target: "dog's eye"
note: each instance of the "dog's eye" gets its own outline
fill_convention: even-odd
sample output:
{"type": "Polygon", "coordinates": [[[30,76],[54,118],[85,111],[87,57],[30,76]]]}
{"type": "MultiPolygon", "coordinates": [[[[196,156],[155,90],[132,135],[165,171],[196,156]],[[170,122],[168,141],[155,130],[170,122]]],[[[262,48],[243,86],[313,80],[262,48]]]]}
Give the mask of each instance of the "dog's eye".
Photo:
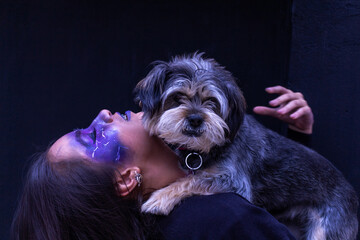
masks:
{"type": "Polygon", "coordinates": [[[203,100],[203,105],[204,105],[210,108],[215,112],[220,112],[220,105],[219,101],[215,98],[214,97],[210,97],[203,100]]]}
{"type": "Polygon", "coordinates": [[[218,103],[217,99],[213,97],[208,97],[210,98],[205,98],[203,101],[204,104],[218,104],[218,103]]]}
{"type": "Polygon", "coordinates": [[[175,108],[179,106],[183,103],[183,95],[179,94],[175,94],[167,98],[164,104],[164,108],[167,109],[175,108]]]}
{"type": "Polygon", "coordinates": [[[143,102],[139,101],[139,107],[142,108],[142,103],[143,102]]]}
{"type": "Polygon", "coordinates": [[[177,94],[173,96],[172,101],[172,105],[171,103],[172,107],[171,105],[172,108],[177,107],[183,103],[182,101],[183,99],[183,95],[179,94],[177,94]]]}
{"type": "Polygon", "coordinates": [[[181,104],[181,96],[177,95],[173,97],[173,101],[179,105],[181,104]]]}

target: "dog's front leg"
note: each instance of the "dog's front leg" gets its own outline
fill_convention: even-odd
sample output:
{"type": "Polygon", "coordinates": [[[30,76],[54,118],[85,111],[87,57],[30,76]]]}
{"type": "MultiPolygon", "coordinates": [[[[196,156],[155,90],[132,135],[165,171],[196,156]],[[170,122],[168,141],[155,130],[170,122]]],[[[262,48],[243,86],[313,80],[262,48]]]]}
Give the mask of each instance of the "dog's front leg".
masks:
{"type": "Polygon", "coordinates": [[[214,188],[212,188],[207,184],[202,181],[199,176],[195,175],[191,175],[181,179],[173,183],[166,187],[156,191],[152,193],[149,199],[143,204],[141,208],[142,212],[150,213],[160,215],[168,215],[177,204],[183,199],[192,195],[209,195],[213,194],[217,192],[214,188]]]}

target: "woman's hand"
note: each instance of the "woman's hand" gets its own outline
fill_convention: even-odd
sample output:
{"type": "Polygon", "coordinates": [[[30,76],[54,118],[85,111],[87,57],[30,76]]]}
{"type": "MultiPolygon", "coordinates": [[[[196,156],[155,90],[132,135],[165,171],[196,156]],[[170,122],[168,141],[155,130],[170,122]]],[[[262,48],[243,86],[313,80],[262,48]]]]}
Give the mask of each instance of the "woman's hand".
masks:
{"type": "Polygon", "coordinates": [[[314,120],[312,111],[303,96],[300,92],[295,93],[288,89],[281,86],[273,86],[265,89],[267,93],[274,94],[279,94],[280,96],[270,101],[269,104],[271,107],[260,106],[254,107],[253,111],[258,114],[271,116],[279,119],[289,124],[289,128],[296,131],[308,134],[311,134],[313,126],[314,120]]]}

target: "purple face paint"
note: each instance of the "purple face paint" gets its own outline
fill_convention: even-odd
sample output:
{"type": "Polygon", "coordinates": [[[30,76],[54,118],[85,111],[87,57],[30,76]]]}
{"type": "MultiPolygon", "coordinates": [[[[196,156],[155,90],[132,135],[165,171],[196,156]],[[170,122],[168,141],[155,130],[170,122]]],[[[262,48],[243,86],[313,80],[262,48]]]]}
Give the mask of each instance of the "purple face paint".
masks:
{"type": "MultiPolygon", "coordinates": [[[[95,118],[95,119],[88,128],[76,130],[70,134],[75,138],[75,144],[79,144],[83,145],[86,149],[85,154],[86,152],[87,157],[95,161],[101,162],[116,163],[124,160],[128,158],[129,153],[129,149],[121,143],[119,138],[120,134],[118,129],[114,128],[113,124],[108,124],[104,122],[100,116],[95,118]]],[[[125,115],[117,113],[126,120],[130,120],[130,114],[126,111],[125,115]]]]}

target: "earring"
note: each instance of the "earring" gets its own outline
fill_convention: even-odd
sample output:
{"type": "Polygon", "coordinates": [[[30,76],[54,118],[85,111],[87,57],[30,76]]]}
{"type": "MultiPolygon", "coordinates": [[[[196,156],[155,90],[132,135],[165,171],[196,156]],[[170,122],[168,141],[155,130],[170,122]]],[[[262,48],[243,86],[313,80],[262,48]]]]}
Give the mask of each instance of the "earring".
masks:
{"type": "Polygon", "coordinates": [[[138,183],[139,188],[142,182],[142,176],[139,172],[138,174],[135,170],[135,179],[138,183]]]}

